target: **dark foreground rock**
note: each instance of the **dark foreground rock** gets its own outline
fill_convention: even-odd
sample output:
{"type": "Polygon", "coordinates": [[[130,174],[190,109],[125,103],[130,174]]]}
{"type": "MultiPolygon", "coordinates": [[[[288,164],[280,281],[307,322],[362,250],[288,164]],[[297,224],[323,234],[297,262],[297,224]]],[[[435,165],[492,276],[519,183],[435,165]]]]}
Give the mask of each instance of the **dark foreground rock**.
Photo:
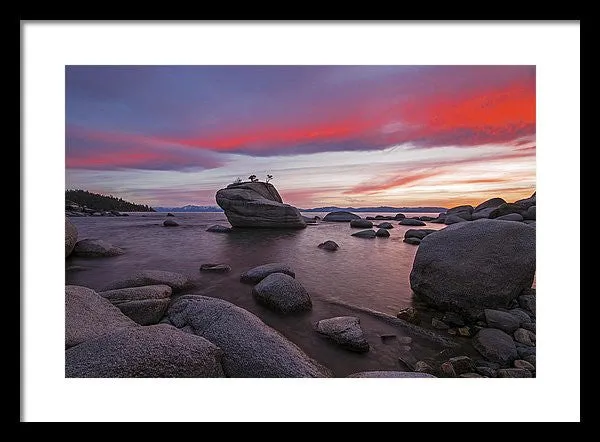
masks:
{"type": "Polygon", "coordinates": [[[350,212],[342,211],[334,211],[336,212],[331,212],[324,216],[323,221],[336,222],[349,222],[355,220],[361,219],[359,216],[350,212]]]}
{"type": "Polygon", "coordinates": [[[190,283],[188,278],[185,275],[173,272],[154,270],[144,270],[134,274],[129,278],[124,279],[112,282],[105,287],[103,291],[132,287],[136,287],[152,285],[168,285],[175,292],[180,291],[187,287],[190,283]]]}
{"type": "Polygon", "coordinates": [[[524,369],[514,368],[508,368],[504,369],[499,369],[497,372],[497,377],[502,378],[531,378],[533,374],[529,371],[524,369]]]}
{"type": "Polygon", "coordinates": [[[121,255],[125,252],[122,249],[102,240],[92,239],[85,239],[77,242],[73,250],[73,255],[85,257],[108,257],[121,255]]]}
{"type": "Polygon", "coordinates": [[[358,317],[344,316],[320,320],[314,326],[316,331],[346,349],[358,352],[365,352],[369,351],[369,344],[361,327],[358,317]]]}
{"type": "Polygon", "coordinates": [[[77,229],[73,223],[67,218],[65,218],[65,258],[69,256],[72,252],[74,248],[78,238],[78,233],[77,229]]]}
{"type": "Polygon", "coordinates": [[[252,294],[259,303],[275,311],[286,314],[311,310],[312,306],[311,298],[308,293],[301,283],[289,275],[281,273],[272,273],[259,282],[252,290],[252,294]]]}
{"type": "Polygon", "coordinates": [[[351,374],[347,378],[436,378],[432,375],[424,372],[413,372],[391,371],[368,371],[364,372],[360,372],[351,374]]]}
{"type": "Polygon", "coordinates": [[[206,231],[210,232],[221,233],[228,233],[232,231],[232,228],[220,225],[212,225],[214,226],[210,226],[206,231]]]}
{"type": "Polygon", "coordinates": [[[366,238],[371,239],[376,237],[376,232],[373,230],[363,230],[350,235],[352,236],[362,238],[366,238]]]}
{"type": "Polygon", "coordinates": [[[136,377],[160,378],[207,377],[224,377],[221,361],[222,353],[219,348],[204,338],[183,332],[169,325],[161,324],[151,326],[123,329],[85,342],[67,350],[65,354],[65,377],[108,378],[132,378],[136,377]]]}
{"type": "Polygon", "coordinates": [[[524,289],[532,286],[536,266],[535,245],[535,230],[521,223],[486,220],[480,220],[453,225],[429,235],[422,240],[416,254],[410,276],[411,289],[422,299],[438,308],[456,311],[470,317],[482,316],[484,308],[507,307],[524,289]]]}
{"type": "Polygon", "coordinates": [[[275,187],[271,183],[257,182],[249,182],[238,184],[232,184],[223,189],[218,190],[216,194],[216,202],[224,211],[230,224],[234,227],[284,228],[305,228],[306,224],[299,210],[295,207],[283,203],[282,199],[275,187]]]}
{"type": "Polygon", "coordinates": [[[290,276],[295,278],[295,273],[289,265],[281,263],[269,263],[259,266],[255,267],[245,272],[240,275],[240,281],[246,283],[251,283],[256,284],[269,275],[273,273],[282,273],[290,276]]]}
{"type": "Polygon", "coordinates": [[[350,221],[350,227],[357,228],[369,228],[373,227],[373,225],[372,221],[367,220],[363,219],[357,219],[350,221]]]}
{"type": "Polygon", "coordinates": [[[476,334],[472,341],[474,347],[483,357],[492,362],[498,363],[504,366],[511,364],[518,356],[517,350],[514,342],[510,336],[502,331],[497,329],[488,328],[484,328],[476,334]]]}
{"type": "Polygon", "coordinates": [[[253,314],[224,300],[201,296],[185,295],[173,302],[168,312],[168,318],[174,326],[203,337],[216,345],[224,352],[222,363],[226,375],[230,377],[329,377],[331,372],[309,357],[298,347],[275,330],[268,326],[253,314]]]}
{"type": "Polygon", "coordinates": [[[326,250],[333,251],[339,249],[339,245],[335,242],[330,240],[328,240],[324,242],[319,244],[318,247],[326,250]]]}
{"type": "Polygon", "coordinates": [[[85,287],[68,285],[65,288],[65,348],[69,348],[88,340],[97,338],[106,334],[130,327],[139,327],[139,325],[125,315],[109,301],[101,296],[93,290],[85,287]]]}
{"type": "Polygon", "coordinates": [[[390,237],[390,235],[389,231],[383,228],[381,228],[376,231],[376,236],[379,237],[390,237]]]}
{"type": "Polygon", "coordinates": [[[414,237],[403,238],[403,242],[413,245],[418,245],[421,243],[421,239],[414,237]]]}
{"type": "Polygon", "coordinates": [[[436,230],[432,229],[410,229],[405,232],[404,237],[405,238],[415,238],[422,239],[426,236],[432,233],[436,232],[436,230]]]}
{"type": "Polygon", "coordinates": [[[99,292],[98,294],[108,300],[114,305],[118,307],[124,314],[139,324],[144,325],[150,325],[158,323],[164,315],[169,304],[172,290],[168,285],[151,285],[149,286],[133,287],[99,292]]]}
{"type": "Polygon", "coordinates": [[[511,334],[515,332],[519,327],[521,322],[519,318],[509,313],[497,310],[489,309],[484,309],[485,319],[489,327],[499,329],[506,333],[511,334]]]}

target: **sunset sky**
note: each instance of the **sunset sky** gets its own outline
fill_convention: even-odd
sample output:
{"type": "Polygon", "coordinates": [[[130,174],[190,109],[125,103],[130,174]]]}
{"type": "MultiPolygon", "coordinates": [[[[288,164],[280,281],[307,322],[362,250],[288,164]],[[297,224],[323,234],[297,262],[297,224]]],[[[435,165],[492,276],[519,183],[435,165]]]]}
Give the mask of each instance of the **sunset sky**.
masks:
{"type": "Polygon", "coordinates": [[[445,206],[476,204],[495,195],[510,201],[530,196],[535,189],[536,171],[535,66],[67,66],[66,71],[66,189],[79,188],[153,206],[215,205],[215,192],[238,178],[255,174],[262,180],[269,173],[285,202],[304,208],[323,206],[445,206]]]}

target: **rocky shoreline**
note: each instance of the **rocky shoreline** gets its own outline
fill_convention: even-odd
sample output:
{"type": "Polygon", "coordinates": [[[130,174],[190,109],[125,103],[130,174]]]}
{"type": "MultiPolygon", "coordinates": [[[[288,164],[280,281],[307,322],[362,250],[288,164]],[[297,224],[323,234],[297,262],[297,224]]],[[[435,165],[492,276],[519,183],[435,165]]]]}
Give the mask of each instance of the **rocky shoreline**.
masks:
{"type": "MultiPolygon", "coordinates": [[[[387,241],[393,221],[420,226],[429,222],[449,225],[441,230],[418,228],[406,230],[404,241],[418,246],[410,277],[410,285],[415,295],[414,306],[400,311],[396,316],[357,307],[356,311],[391,325],[400,332],[380,335],[381,341],[397,346],[398,371],[378,370],[350,374],[351,377],[535,377],[536,321],[536,290],[532,287],[535,271],[535,193],[531,198],[510,203],[496,197],[477,206],[460,206],[426,220],[407,218],[402,214],[366,220],[349,213],[332,213],[315,222],[346,222],[360,231],[350,235],[387,241]],[[418,359],[412,350],[412,339],[428,340],[446,349],[431,357],[418,359]],[[472,350],[463,355],[456,342],[468,343],[472,350]],[[372,231],[373,221],[383,221],[372,231]]],[[[190,282],[184,274],[148,269],[121,280],[108,282],[100,291],[73,285],[65,287],[66,330],[65,331],[66,377],[332,377],[332,371],[308,355],[297,345],[249,311],[224,300],[189,292],[190,282]]],[[[313,301],[292,268],[284,263],[267,263],[239,274],[240,285],[249,284],[256,303],[291,321],[313,308],[313,301]]],[[[228,206],[237,225],[208,228],[215,234],[226,234],[236,229],[250,227],[239,221],[241,215],[255,221],[254,227],[298,228],[304,218],[289,217],[294,213],[272,194],[248,197],[256,193],[255,186],[240,189],[239,185],[232,188],[249,198],[240,200],[227,193],[228,206]],[[249,216],[248,207],[259,207],[254,216],[249,216]],[[256,198],[258,206],[247,199],[256,198]]],[[[373,343],[358,315],[322,317],[312,325],[315,337],[349,352],[368,355],[373,343]]],[[[65,255],[109,258],[126,252],[101,240],[79,239],[76,227],[65,218],[65,255]]],[[[202,264],[198,271],[232,272],[226,263],[202,264]]],[[[341,246],[323,237],[323,242],[314,247],[333,254],[341,246]]]]}

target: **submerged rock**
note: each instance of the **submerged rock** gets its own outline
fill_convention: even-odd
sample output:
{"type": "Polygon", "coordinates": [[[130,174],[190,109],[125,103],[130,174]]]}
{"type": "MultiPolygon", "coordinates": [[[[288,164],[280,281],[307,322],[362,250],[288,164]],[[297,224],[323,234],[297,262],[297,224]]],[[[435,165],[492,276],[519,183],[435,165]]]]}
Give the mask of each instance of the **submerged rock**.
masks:
{"type": "Polygon", "coordinates": [[[114,246],[106,241],[93,239],[85,239],[77,242],[73,250],[73,254],[77,256],[88,257],[104,257],[117,256],[123,254],[124,252],[121,248],[114,246]]]}
{"type": "Polygon", "coordinates": [[[403,242],[413,245],[418,245],[421,243],[421,239],[414,237],[410,237],[406,238],[406,236],[403,240],[403,242]]]}
{"type": "Polygon", "coordinates": [[[403,218],[399,223],[399,225],[418,226],[424,226],[427,224],[424,222],[419,220],[407,218],[403,218]]]}
{"type": "Polygon", "coordinates": [[[371,239],[376,237],[376,232],[373,230],[363,230],[350,235],[353,236],[361,238],[371,238],[371,239]]]}
{"type": "Polygon", "coordinates": [[[371,221],[362,219],[356,219],[350,221],[350,227],[357,228],[369,228],[373,227],[373,223],[371,221]]]}
{"type": "Polygon", "coordinates": [[[336,222],[349,222],[353,220],[357,220],[361,219],[359,216],[350,212],[342,211],[334,211],[336,212],[331,212],[324,216],[323,221],[336,222]]]}
{"type": "Polygon", "coordinates": [[[231,271],[231,267],[230,266],[225,264],[220,264],[209,263],[205,264],[200,265],[200,271],[206,272],[210,272],[223,273],[231,271]]]}
{"type": "Polygon", "coordinates": [[[221,233],[228,233],[232,231],[232,229],[233,228],[220,225],[212,225],[214,226],[210,226],[206,231],[210,232],[221,233]]]}
{"type": "Polygon", "coordinates": [[[147,378],[219,377],[224,376],[220,361],[223,354],[219,348],[204,338],[183,332],[169,325],[161,324],[157,325],[123,329],[85,342],[69,349],[65,353],[65,376],[69,378],[147,378]]]}
{"type": "Polygon", "coordinates": [[[281,263],[269,263],[259,266],[255,267],[245,272],[240,275],[240,281],[247,283],[252,283],[256,284],[265,278],[269,275],[273,273],[282,273],[290,276],[293,278],[295,277],[295,273],[289,265],[281,263]]]}
{"type": "Polygon", "coordinates": [[[369,351],[369,344],[360,325],[360,321],[357,317],[346,316],[342,317],[337,317],[321,320],[316,323],[314,327],[317,332],[325,336],[342,347],[352,351],[361,352],[365,352],[369,351]]]}
{"type": "Polygon", "coordinates": [[[415,238],[422,239],[428,235],[437,231],[433,229],[410,229],[405,232],[404,237],[405,238],[415,238]]]}
{"type": "Polygon", "coordinates": [[[78,233],[77,229],[73,223],[67,218],[65,218],[65,258],[69,256],[72,252],[77,242],[78,237],[78,233]]]}
{"type": "Polygon", "coordinates": [[[329,377],[331,372],[309,357],[298,347],[278,332],[267,325],[253,314],[224,300],[202,296],[184,295],[173,302],[167,315],[173,325],[203,337],[219,347],[224,352],[222,364],[226,375],[230,377],[272,378],[277,377],[329,377]]]}
{"type": "Polygon", "coordinates": [[[405,214],[399,213],[395,215],[393,219],[396,220],[401,220],[406,218],[405,214]]]}
{"type": "Polygon", "coordinates": [[[168,285],[175,292],[182,290],[190,284],[188,279],[185,275],[173,272],[154,270],[144,270],[135,273],[131,277],[113,282],[107,285],[103,290],[104,291],[132,287],[136,287],[152,285],[168,285]]]}
{"type": "Polygon", "coordinates": [[[275,311],[282,313],[292,313],[306,311],[312,308],[311,298],[305,288],[295,279],[287,274],[279,273],[272,273],[259,282],[252,290],[253,295],[259,303],[275,311]]]}
{"type": "Polygon", "coordinates": [[[534,276],[536,263],[535,250],[535,231],[521,223],[499,222],[492,220],[480,220],[450,226],[424,238],[418,248],[410,275],[410,284],[416,295],[428,303],[440,309],[456,311],[469,317],[482,315],[485,308],[507,307],[524,288],[531,287],[534,276]]]}
{"type": "Polygon", "coordinates": [[[319,244],[318,247],[326,250],[333,251],[339,249],[339,245],[335,242],[331,240],[328,240],[324,242],[319,244]]]}
{"type": "Polygon", "coordinates": [[[172,290],[168,285],[151,285],[149,286],[133,287],[99,292],[98,294],[108,300],[114,305],[118,307],[124,314],[139,324],[144,325],[150,325],[158,323],[164,315],[169,304],[172,290]]]}
{"type": "Polygon", "coordinates": [[[382,222],[384,223],[380,223],[377,227],[381,229],[393,229],[394,227],[391,223],[387,222],[382,222]]]}
{"type": "Polygon", "coordinates": [[[250,183],[232,184],[216,192],[216,202],[223,209],[230,224],[234,227],[286,228],[305,228],[306,224],[299,210],[295,207],[283,203],[282,199],[273,184],[262,182],[248,182],[250,183]]]}
{"type": "Polygon", "coordinates": [[[168,227],[172,227],[179,226],[179,224],[175,221],[171,219],[167,219],[163,222],[163,226],[168,227]]]}
{"type": "Polygon", "coordinates": [[[86,287],[67,285],[65,289],[65,348],[69,348],[87,341],[124,328],[139,327],[139,325],[125,315],[109,301],[101,296],[93,290],[86,287]]]}

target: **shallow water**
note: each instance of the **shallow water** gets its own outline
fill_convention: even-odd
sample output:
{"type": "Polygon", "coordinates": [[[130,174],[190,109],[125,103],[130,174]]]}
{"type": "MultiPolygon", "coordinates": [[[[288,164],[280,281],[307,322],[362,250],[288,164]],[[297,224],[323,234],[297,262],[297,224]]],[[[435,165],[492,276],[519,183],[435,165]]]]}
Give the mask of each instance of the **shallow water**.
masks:
{"type": "MultiPolygon", "coordinates": [[[[398,358],[400,345],[394,340],[384,344],[379,335],[389,333],[402,337],[402,330],[371,315],[328,302],[333,299],[355,306],[379,311],[394,316],[398,310],[411,305],[413,301],[408,277],[418,247],[402,242],[404,232],[414,226],[399,226],[397,221],[389,221],[394,225],[389,238],[364,239],[349,236],[360,229],[351,228],[348,223],[321,222],[301,230],[268,230],[258,229],[234,231],[226,234],[205,231],[212,224],[229,225],[223,213],[176,213],[174,218],[181,226],[168,228],[162,226],[166,213],[133,213],[128,217],[73,217],[69,219],[78,227],[79,239],[89,238],[102,239],[124,249],[126,253],[118,257],[98,258],[69,257],[66,263],[66,283],[86,286],[98,290],[115,280],[125,278],[138,270],[151,269],[179,272],[191,278],[195,288],[185,292],[223,298],[252,312],[300,346],[305,352],[333,370],[335,375],[342,376],[358,371],[371,370],[401,370],[405,368],[398,358]],[[313,299],[313,311],[304,314],[285,316],[273,312],[257,304],[251,294],[252,286],[239,282],[239,275],[250,268],[270,262],[288,263],[296,271],[296,279],[304,285],[313,299]],[[311,325],[317,320],[340,315],[358,316],[372,348],[367,354],[355,354],[339,348],[314,332],[311,325]],[[232,266],[232,271],[224,274],[200,272],[198,267],[205,263],[224,263],[232,266]],[[340,245],[340,249],[334,252],[318,249],[317,244],[331,239],[340,245]]],[[[443,349],[425,340],[414,339],[410,351],[418,358],[431,356],[443,349]]],[[[428,223],[424,228],[441,229],[445,225],[428,223]]],[[[310,217],[317,215],[323,217],[324,213],[305,213],[310,217]]],[[[362,218],[378,214],[360,213],[362,218]]]]}

